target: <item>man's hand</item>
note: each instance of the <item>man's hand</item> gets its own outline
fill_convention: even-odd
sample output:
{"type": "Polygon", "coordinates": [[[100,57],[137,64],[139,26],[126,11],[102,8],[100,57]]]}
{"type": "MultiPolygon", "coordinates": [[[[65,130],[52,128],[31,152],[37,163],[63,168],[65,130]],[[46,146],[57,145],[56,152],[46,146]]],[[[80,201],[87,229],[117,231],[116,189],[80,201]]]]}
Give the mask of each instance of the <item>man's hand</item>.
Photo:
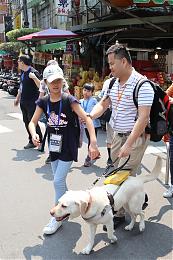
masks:
{"type": "Polygon", "coordinates": [[[29,78],[34,79],[36,79],[37,78],[35,74],[32,72],[29,73],[29,78]]]}
{"type": "Polygon", "coordinates": [[[132,148],[132,147],[125,143],[121,148],[118,155],[119,158],[126,157],[130,155],[132,148]]]}

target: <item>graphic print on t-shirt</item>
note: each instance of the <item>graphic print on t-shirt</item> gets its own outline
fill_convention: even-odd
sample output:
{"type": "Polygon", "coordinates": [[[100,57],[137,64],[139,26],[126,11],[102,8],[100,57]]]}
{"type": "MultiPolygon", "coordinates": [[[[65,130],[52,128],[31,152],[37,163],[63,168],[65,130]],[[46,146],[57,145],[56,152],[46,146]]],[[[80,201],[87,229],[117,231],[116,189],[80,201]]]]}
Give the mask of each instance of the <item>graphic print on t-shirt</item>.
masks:
{"type": "Polygon", "coordinates": [[[47,123],[49,127],[55,127],[57,126],[62,127],[66,127],[68,123],[66,115],[63,113],[60,114],[60,119],[58,118],[59,116],[54,112],[56,111],[52,111],[50,114],[49,118],[48,119],[48,123],[47,123]]]}

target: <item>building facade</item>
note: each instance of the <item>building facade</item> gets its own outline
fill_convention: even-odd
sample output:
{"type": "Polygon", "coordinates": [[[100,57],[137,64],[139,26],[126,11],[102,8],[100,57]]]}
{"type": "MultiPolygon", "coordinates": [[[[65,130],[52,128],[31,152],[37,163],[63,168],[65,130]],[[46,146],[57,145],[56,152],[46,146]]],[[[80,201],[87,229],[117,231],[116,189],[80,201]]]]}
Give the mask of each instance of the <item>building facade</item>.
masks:
{"type": "Polygon", "coordinates": [[[69,19],[68,14],[71,9],[71,0],[65,0],[67,1],[59,0],[28,0],[28,12],[32,12],[32,25],[33,27],[37,27],[43,29],[53,28],[66,29],[69,23],[69,19]]]}
{"type": "Polygon", "coordinates": [[[4,20],[4,16],[7,16],[8,14],[8,5],[6,0],[1,0],[0,3],[0,43],[4,42],[5,38],[5,27],[4,20]]]}

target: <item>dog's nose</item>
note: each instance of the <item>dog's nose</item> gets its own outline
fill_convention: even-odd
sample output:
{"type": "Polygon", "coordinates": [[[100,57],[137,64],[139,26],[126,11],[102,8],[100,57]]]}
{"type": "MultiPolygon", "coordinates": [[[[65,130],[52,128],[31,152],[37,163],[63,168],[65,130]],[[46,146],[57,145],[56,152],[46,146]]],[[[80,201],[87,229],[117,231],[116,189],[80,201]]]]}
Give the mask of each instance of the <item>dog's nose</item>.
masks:
{"type": "Polygon", "coordinates": [[[50,213],[53,217],[55,212],[52,210],[50,210],[50,213]]]}

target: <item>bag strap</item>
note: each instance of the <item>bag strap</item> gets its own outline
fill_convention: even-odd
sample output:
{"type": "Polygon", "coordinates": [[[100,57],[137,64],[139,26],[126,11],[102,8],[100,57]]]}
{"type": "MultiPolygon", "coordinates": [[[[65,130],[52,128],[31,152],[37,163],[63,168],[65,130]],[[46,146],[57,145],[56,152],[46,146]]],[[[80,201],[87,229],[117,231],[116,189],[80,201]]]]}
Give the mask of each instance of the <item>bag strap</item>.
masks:
{"type": "Polygon", "coordinates": [[[149,82],[152,87],[155,92],[155,86],[153,82],[147,79],[140,79],[137,83],[134,89],[133,94],[133,101],[137,109],[138,109],[138,94],[140,89],[143,84],[149,82]]]}
{"type": "Polygon", "coordinates": [[[111,90],[116,80],[117,79],[113,77],[110,82],[109,85],[109,90],[111,90]]]}
{"type": "Polygon", "coordinates": [[[110,81],[108,90],[107,91],[108,96],[110,94],[110,90],[111,90],[116,80],[117,79],[113,77],[110,81]]]}

